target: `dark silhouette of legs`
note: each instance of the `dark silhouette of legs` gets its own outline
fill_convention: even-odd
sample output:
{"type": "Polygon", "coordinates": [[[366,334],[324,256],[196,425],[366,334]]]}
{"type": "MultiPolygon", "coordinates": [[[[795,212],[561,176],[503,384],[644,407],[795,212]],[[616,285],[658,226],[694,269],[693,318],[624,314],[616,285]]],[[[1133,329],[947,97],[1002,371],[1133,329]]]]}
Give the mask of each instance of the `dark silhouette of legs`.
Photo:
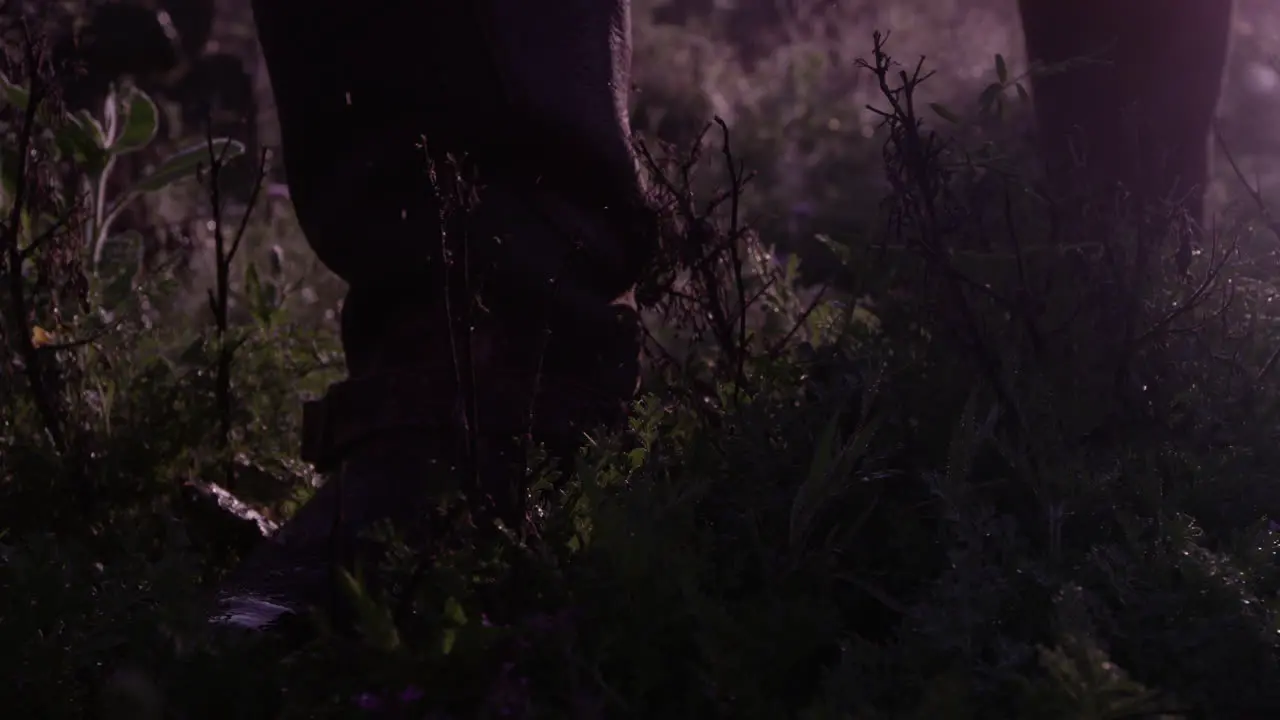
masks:
{"type": "Polygon", "coordinates": [[[1038,131],[1052,177],[1063,183],[1078,179],[1097,191],[1113,193],[1118,182],[1140,204],[1170,200],[1201,221],[1209,167],[1209,137],[1227,55],[1232,0],[1019,0],[1028,53],[1032,61],[1052,65],[1083,59],[1079,63],[1033,80],[1038,131]]]}
{"type": "Polygon", "coordinates": [[[285,528],[250,557],[223,589],[229,603],[264,597],[293,610],[327,602],[331,566],[377,557],[357,536],[380,520],[419,526],[440,493],[462,490],[477,514],[519,520],[525,442],[529,436],[567,453],[595,426],[620,422],[637,385],[640,332],[631,290],[651,253],[652,239],[630,142],[626,113],[630,58],[630,20],[627,0],[392,0],[373,4],[336,0],[254,0],[255,16],[278,107],[287,177],[302,229],[320,258],[351,285],[341,328],[350,377],[308,408],[304,457],[331,471],[331,479],[285,528]],[[454,184],[454,168],[479,183],[454,184]]]}

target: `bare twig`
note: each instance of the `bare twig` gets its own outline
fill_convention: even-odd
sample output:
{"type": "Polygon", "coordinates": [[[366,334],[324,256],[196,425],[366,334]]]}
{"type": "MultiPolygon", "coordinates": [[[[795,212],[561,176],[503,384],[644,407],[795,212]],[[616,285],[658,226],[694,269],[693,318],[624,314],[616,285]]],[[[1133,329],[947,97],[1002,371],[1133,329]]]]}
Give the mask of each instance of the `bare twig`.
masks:
{"type": "Polygon", "coordinates": [[[736,286],[738,305],[738,334],[736,379],[738,388],[746,387],[745,365],[747,353],[747,301],[743,266],[739,244],[741,240],[740,219],[741,176],[742,168],[732,153],[728,125],[718,116],[714,119],[722,131],[722,152],[729,175],[731,208],[730,209],[728,246],[732,264],[731,268],[736,286]]]}
{"type": "Polygon", "coordinates": [[[206,176],[209,187],[215,254],[215,287],[208,290],[208,300],[215,325],[218,353],[215,375],[215,396],[220,432],[219,439],[224,455],[224,483],[227,490],[234,493],[236,482],[236,467],[230,451],[233,429],[231,374],[235,352],[241,344],[230,343],[230,271],[235,258],[247,233],[248,223],[256,206],[267,172],[268,151],[263,148],[256,169],[256,175],[248,201],[234,235],[228,241],[223,215],[223,204],[221,195],[222,173],[232,143],[224,143],[219,153],[215,148],[211,118],[207,118],[205,138],[209,162],[206,176]]]}

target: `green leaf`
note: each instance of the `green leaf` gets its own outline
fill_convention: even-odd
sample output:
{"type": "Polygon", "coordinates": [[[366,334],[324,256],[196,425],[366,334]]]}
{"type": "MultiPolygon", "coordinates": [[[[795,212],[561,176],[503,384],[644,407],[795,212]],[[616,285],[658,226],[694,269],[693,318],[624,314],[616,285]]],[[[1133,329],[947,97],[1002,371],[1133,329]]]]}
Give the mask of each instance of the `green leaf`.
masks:
{"type": "Polygon", "coordinates": [[[126,269],[131,276],[136,270],[137,257],[143,242],[143,237],[138,231],[131,229],[110,236],[102,243],[101,254],[97,262],[104,272],[110,273],[126,269]]]}
{"type": "Polygon", "coordinates": [[[978,101],[981,108],[989,108],[997,99],[1004,90],[1004,86],[999,83],[990,83],[981,93],[978,101]]]}
{"type": "Polygon", "coordinates": [[[996,74],[998,79],[1001,84],[1008,84],[1008,70],[1005,59],[1001,54],[997,53],[995,56],[996,74]]]}
{"type": "Polygon", "coordinates": [[[795,555],[802,551],[812,530],[812,524],[828,501],[839,496],[848,489],[850,471],[867,456],[870,445],[878,430],[879,422],[876,418],[866,417],[848,441],[838,447],[837,440],[843,403],[839,403],[826,423],[810,462],[806,479],[797,490],[792,502],[789,523],[789,546],[795,555]]]}
{"type": "Polygon", "coordinates": [[[627,455],[630,469],[634,471],[641,469],[645,463],[648,453],[644,447],[632,449],[627,455]]]}
{"type": "Polygon", "coordinates": [[[88,110],[82,109],[75,113],[73,117],[75,121],[89,133],[93,136],[95,142],[98,147],[104,147],[105,143],[105,130],[99,121],[88,110]]]}
{"type": "Polygon", "coordinates": [[[124,112],[119,135],[108,150],[115,154],[123,154],[143,149],[149,145],[156,136],[159,126],[159,111],[152,99],[145,93],[135,88],[131,88],[123,99],[124,112]]]}
{"type": "Polygon", "coordinates": [[[172,361],[173,368],[177,371],[183,371],[202,368],[208,366],[208,354],[206,350],[206,338],[198,336],[172,361]]]}
{"type": "Polygon", "coordinates": [[[835,257],[840,267],[849,267],[854,260],[853,253],[849,244],[837,241],[829,235],[820,233],[815,235],[815,240],[832,253],[835,257]]]}
{"type": "Polygon", "coordinates": [[[2,73],[0,73],[0,96],[4,101],[14,105],[17,109],[25,111],[27,109],[30,97],[29,91],[25,88],[13,83],[2,73]]]}
{"type": "Polygon", "coordinates": [[[344,568],[339,568],[338,571],[344,593],[355,607],[357,614],[357,625],[362,637],[376,649],[386,652],[393,652],[401,646],[401,641],[393,619],[389,611],[366,592],[363,583],[344,568]]]}
{"type": "Polygon", "coordinates": [[[83,115],[65,115],[65,122],[55,133],[55,143],[64,156],[73,160],[78,167],[95,177],[105,167],[107,155],[102,146],[102,136],[100,127],[90,116],[88,123],[83,115]]]}
{"type": "Polygon", "coordinates": [[[13,201],[16,194],[18,176],[21,171],[21,161],[15,149],[6,148],[0,152],[0,189],[3,193],[3,201],[0,206],[7,208],[13,201]]]}
{"type": "MultiPolygon", "coordinates": [[[[202,142],[179,151],[167,159],[154,171],[137,182],[131,190],[132,193],[145,193],[158,191],[178,181],[194,175],[201,166],[208,167],[211,163],[209,148],[206,143],[202,142]]],[[[244,145],[238,141],[226,138],[212,140],[213,159],[221,158],[224,162],[241,155],[246,151],[244,145]]]]}
{"type": "Polygon", "coordinates": [[[1015,86],[1020,101],[1028,104],[1031,100],[1030,95],[1022,83],[1018,81],[1015,86]]]}
{"type": "Polygon", "coordinates": [[[945,106],[940,103],[930,103],[930,107],[935,113],[948,122],[955,124],[959,124],[961,121],[959,117],[945,106]]]}
{"type": "Polygon", "coordinates": [[[262,283],[255,263],[250,262],[246,270],[244,293],[252,315],[263,326],[270,326],[275,308],[274,295],[274,287],[268,283],[262,283]]]}
{"type": "Polygon", "coordinates": [[[455,597],[449,597],[446,601],[444,606],[443,613],[444,618],[450,622],[454,627],[461,627],[466,625],[467,621],[467,616],[460,602],[455,597]]]}
{"type": "Polygon", "coordinates": [[[246,268],[245,277],[245,292],[250,301],[256,301],[260,292],[261,284],[255,263],[250,262],[246,268]]]}
{"type": "Polygon", "coordinates": [[[460,629],[466,626],[468,618],[460,602],[455,597],[451,596],[445,600],[442,615],[446,626],[442,632],[441,643],[442,654],[446,656],[450,655],[456,644],[460,629]]]}
{"type": "Polygon", "coordinates": [[[134,281],[135,273],[129,268],[117,268],[114,278],[104,286],[101,292],[102,306],[109,308],[116,308],[127,300],[134,290],[134,281]]]}

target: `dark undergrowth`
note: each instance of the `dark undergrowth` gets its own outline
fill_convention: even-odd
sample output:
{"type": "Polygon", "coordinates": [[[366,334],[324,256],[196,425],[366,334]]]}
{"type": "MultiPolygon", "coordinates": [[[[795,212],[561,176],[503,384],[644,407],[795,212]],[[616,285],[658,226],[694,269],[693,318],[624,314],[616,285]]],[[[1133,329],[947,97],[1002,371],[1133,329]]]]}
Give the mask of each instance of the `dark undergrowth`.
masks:
{"type": "Polygon", "coordinates": [[[121,85],[102,114],[65,112],[39,46],[15,38],[4,72],[0,279],[0,712],[11,718],[930,718],[1280,718],[1280,524],[1277,351],[1274,274],[1265,222],[1222,220],[1202,243],[1162,230],[1171,224],[1047,194],[1017,143],[988,140],[1023,96],[1003,65],[972,113],[915,102],[920,70],[891,62],[879,37],[861,71],[880,88],[876,196],[851,199],[866,210],[857,237],[824,237],[829,286],[808,287],[743,220],[742,201],[754,191],[725,125],[712,123],[691,148],[641,148],[666,233],[661,261],[641,289],[652,334],[644,390],[626,432],[596,434],[569,476],[534,479],[527,527],[478,539],[462,531],[428,562],[405,547],[380,569],[385,595],[349,587],[362,619],[356,635],[325,632],[301,647],[268,637],[213,631],[204,620],[210,589],[260,535],[284,519],[317,481],[296,458],[300,400],[341,375],[333,323],[304,292],[307,272],[259,238],[266,199],[222,193],[221,167],[266,162],[233,140],[210,137],[183,148],[157,136],[158,108],[144,92],[121,85]],[[213,270],[208,295],[173,265],[138,255],[139,237],[115,226],[122,207],[176,187],[201,187],[213,270]]]}

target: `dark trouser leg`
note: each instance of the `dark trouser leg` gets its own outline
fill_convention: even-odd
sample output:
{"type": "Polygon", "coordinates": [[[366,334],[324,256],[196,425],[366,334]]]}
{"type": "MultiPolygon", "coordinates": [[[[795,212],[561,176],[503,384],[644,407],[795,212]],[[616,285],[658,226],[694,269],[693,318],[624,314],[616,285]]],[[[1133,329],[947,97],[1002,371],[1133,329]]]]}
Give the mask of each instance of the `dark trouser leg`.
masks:
{"type": "Polygon", "coordinates": [[[1099,60],[1033,80],[1039,130],[1052,174],[1061,180],[1077,161],[1085,163],[1081,178],[1098,190],[1112,193],[1118,181],[1142,204],[1173,199],[1198,220],[1202,218],[1209,163],[1209,137],[1226,58],[1232,7],[1231,0],[1019,0],[1028,53],[1032,60],[1053,64],[1088,56],[1099,60]]]}
{"type": "Polygon", "coordinates": [[[586,429],[619,421],[637,385],[639,334],[631,290],[651,251],[649,228],[628,138],[629,9],[626,0],[485,0],[470,2],[392,0],[372,4],[341,0],[254,0],[255,15],[277,102],[288,181],[302,227],[320,259],[351,284],[343,315],[343,339],[351,378],[309,409],[307,454],[335,475],[281,533],[246,562],[227,587],[230,593],[272,595],[290,605],[323,602],[329,565],[350,556],[356,533],[377,519],[411,523],[424,514],[432,496],[477,468],[481,487],[461,486],[474,502],[487,495],[500,516],[518,512],[518,473],[507,470],[526,432],[564,451],[575,446],[586,429]],[[465,170],[480,173],[469,211],[438,199],[428,175],[428,153],[447,196],[451,192],[445,154],[466,155],[465,170]]]}

